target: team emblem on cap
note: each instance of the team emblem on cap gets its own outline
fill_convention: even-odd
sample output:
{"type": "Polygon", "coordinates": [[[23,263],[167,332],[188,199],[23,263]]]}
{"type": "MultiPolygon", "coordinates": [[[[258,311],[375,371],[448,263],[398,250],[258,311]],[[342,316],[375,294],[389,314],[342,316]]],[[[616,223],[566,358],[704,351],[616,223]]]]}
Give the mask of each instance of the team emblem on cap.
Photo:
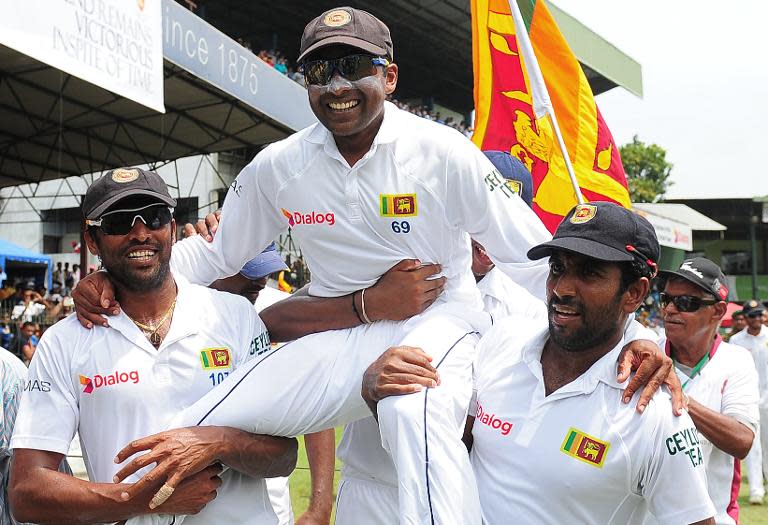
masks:
{"type": "Polygon", "coordinates": [[[126,183],[131,182],[135,180],[139,177],[139,171],[135,169],[125,169],[121,168],[113,170],[111,177],[114,182],[121,183],[126,183]]]}
{"type": "Polygon", "coordinates": [[[523,189],[523,182],[515,180],[505,180],[505,185],[514,193],[521,196],[523,189]]]}
{"type": "Polygon", "coordinates": [[[602,468],[606,458],[611,443],[602,441],[574,428],[570,428],[567,433],[561,447],[561,451],[570,456],[591,465],[602,468]]]}
{"type": "Polygon", "coordinates": [[[579,204],[576,208],[570,220],[571,224],[580,224],[585,223],[589,221],[595,217],[597,211],[597,207],[593,205],[585,204],[579,204]]]}
{"type": "Polygon", "coordinates": [[[335,10],[330,12],[324,17],[323,22],[326,26],[333,27],[339,27],[345,25],[351,21],[351,17],[350,13],[344,10],[335,10]]]}

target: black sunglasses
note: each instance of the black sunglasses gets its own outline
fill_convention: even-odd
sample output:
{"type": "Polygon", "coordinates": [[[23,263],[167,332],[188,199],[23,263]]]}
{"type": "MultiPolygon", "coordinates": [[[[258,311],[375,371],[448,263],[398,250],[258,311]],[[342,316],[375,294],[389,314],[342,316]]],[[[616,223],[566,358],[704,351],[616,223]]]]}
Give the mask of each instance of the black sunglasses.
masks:
{"type": "Polygon", "coordinates": [[[128,210],[118,210],[106,213],[99,220],[86,220],[86,225],[97,227],[106,235],[126,235],[131,231],[135,223],[136,219],[140,219],[150,230],[158,230],[170,223],[173,217],[173,209],[164,205],[154,204],[136,209],[128,210]]]}
{"type": "Polygon", "coordinates": [[[318,60],[307,61],[301,67],[307,84],[321,86],[327,85],[331,81],[333,74],[336,70],[345,78],[351,81],[355,81],[368,76],[374,75],[376,71],[376,66],[386,66],[391,63],[385,58],[362,54],[355,54],[336,59],[318,60]]]}
{"type": "Polygon", "coordinates": [[[683,312],[694,312],[698,310],[703,306],[708,306],[716,304],[719,301],[713,300],[709,300],[694,296],[686,295],[673,296],[666,293],[660,293],[660,299],[662,308],[666,308],[670,303],[674,304],[678,311],[683,312]]]}
{"type": "Polygon", "coordinates": [[[752,312],[747,315],[748,318],[754,318],[761,317],[765,314],[764,313],[763,311],[759,311],[757,312],[752,312]]]}

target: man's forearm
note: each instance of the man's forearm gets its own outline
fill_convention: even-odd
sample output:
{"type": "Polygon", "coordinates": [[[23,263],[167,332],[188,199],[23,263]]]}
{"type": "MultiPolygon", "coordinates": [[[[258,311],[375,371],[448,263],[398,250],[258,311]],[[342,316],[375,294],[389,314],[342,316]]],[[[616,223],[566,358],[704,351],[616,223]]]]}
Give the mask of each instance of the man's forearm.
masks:
{"type": "Polygon", "coordinates": [[[689,413],[698,431],[708,439],[717,448],[739,459],[744,459],[751,448],[754,437],[753,431],[740,422],[733,418],[714,411],[704,406],[693,399],[689,399],[689,413]]]}
{"type": "Polygon", "coordinates": [[[266,478],[284,476],[288,476],[295,468],[297,456],[297,441],[292,438],[277,437],[254,434],[228,427],[221,427],[222,433],[222,453],[220,458],[223,463],[233,469],[246,475],[257,478],[266,478]]]}
{"type": "Polygon", "coordinates": [[[353,294],[340,297],[330,298],[315,297],[306,295],[300,296],[293,296],[278,302],[261,311],[259,315],[265,324],[269,332],[271,340],[282,342],[290,341],[309,334],[323,331],[350,328],[362,324],[355,312],[353,306],[353,294]]]}
{"type": "Polygon", "coordinates": [[[305,443],[311,476],[311,497],[308,512],[312,513],[324,522],[329,523],[333,502],[333,486],[335,463],[335,431],[331,429],[327,430],[304,436],[305,443]]]}
{"type": "Polygon", "coordinates": [[[42,525],[79,525],[121,521],[148,512],[146,504],[140,500],[122,501],[120,495],[128,485],[122,484],[91,483],[50,469],[38,467],[24,474],[24,480],[18,483],[13,483],[9,489],[9,498],[14,516],[19,522],[33,522],[42,525]]]}

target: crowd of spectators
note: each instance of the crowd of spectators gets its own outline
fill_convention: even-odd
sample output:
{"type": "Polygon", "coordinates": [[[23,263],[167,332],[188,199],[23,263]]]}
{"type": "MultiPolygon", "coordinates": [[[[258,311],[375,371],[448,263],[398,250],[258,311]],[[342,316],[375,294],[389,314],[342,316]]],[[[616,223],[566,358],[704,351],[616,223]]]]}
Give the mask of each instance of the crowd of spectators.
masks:
{"type": "Polygon", "coordinates": [[[0,346],[10,351],[25,363],[29,362],[36,348],[38,340],[46,328],[73,312],[74,303],[71,296],[71,291],[79,280],[79,266],[75,263],[70,271],[69,264],[59,262],[52,275],[53,279],[51,289],[36,283],[34,279],[18,277],[11,282],[7,281],[0,291],[0,346]]]}

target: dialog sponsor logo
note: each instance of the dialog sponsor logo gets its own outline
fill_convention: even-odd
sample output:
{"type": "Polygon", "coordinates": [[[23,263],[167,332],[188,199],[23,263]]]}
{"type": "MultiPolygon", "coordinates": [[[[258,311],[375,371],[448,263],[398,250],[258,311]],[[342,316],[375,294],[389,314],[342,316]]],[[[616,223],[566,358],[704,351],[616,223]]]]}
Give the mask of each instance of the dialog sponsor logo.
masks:
{"type": "Polygon", "coordinates": [[[513,426],[511,422],[501,420],[494,414],[490,414],[485,411],[479,401],[477,404],[477,412],[475,420],[492,428],[499,431],[502,436],[508,436],[513,426]]]}
{"type": "Polygon", "coordinates": [[[116,371],[106,375],[96,374],[92,377],[80,375],[79,378],[80,384],[83,385],[83,392],[87,394],[92,393],[95,389],[127,383],[137,384],[140,380],[138,370],[127,372],[116,371]]]}
{"type": "Polygon", "coordinates": [[[318,212],[314,211],[305,213],[306,212],[291,212],[281,207],[282,214],[288,219],[289,226],[294,227],[298,225],[324,225],[333,226],[335,223],[335,214],[331,212],[318,212]]]}

